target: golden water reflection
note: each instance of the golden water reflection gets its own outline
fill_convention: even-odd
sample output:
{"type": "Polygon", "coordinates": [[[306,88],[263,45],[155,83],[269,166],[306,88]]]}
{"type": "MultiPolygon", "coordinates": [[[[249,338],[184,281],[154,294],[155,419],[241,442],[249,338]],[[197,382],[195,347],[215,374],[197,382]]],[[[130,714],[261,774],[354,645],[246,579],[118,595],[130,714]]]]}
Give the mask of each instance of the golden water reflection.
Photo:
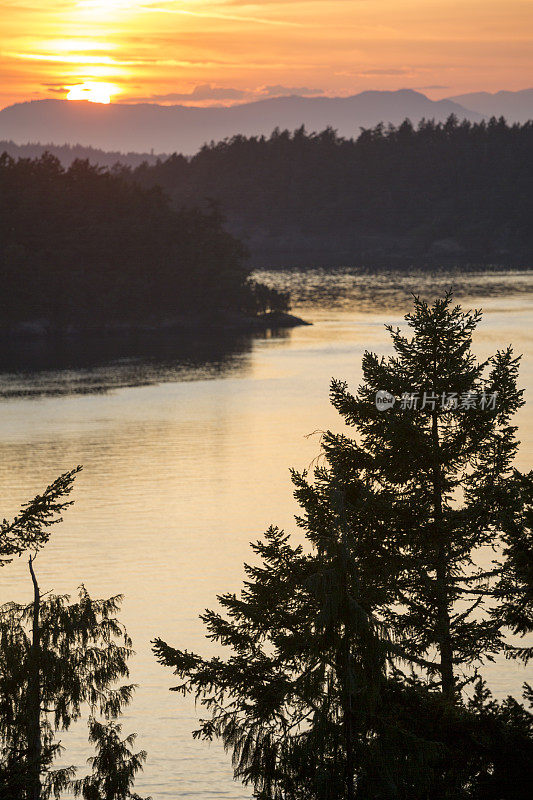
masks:
{"type": "MultiPolygon", "coordinates": [[[[60,472],[80,463],[85,466],[74,491],[75,504],[37,561],[42,588],[72,593],[83,580],[93,595],[125,594],[124,618],[133,637],[136,651],[132,677],[141,685],[123,726],[139,733],[139,745],[149,752],[148,764],[135,789],[141,794],[151,794],[155,800],[210,797],[243,800],[252,793],[232,781],[229,760],[219,747],[192,741],[190,734],[197,718],[193,703],[168,692],[174,678],[153,661],[149,641],[157,635],[180,647],[212,653],[215,645],[205,642],[198,613],[214,604],[215,594],[240,588],[243,561],[250,558],[249,544],[272,522],[294,532],[295,505],[287,468],[308,468],[319,451],[318,437],[305,438],[313,430],[342,428],[327,398],[330,377],[345,378],[355,390],[360,378],[360,364],[364,349],[391,352],[384,322],[397,324],[408,307],[411,279],[346,275],[322,281],[318,294],[310,295],[317,276],[279,273],[271,279],[302,288],[296,296],[296,310],[315,324],[280,334],[224,340],[113,343],[100,350],[63,342],[54,347],[33,343],[22,362],[15,352],[3,356],[0,452],[1,513],[7,517],[60,472]]],[[[521,448],[517,466],[530,469],[533,459],[533,316],[532,273],[507,277],[490,275],[464,279],[459,295],[468,304],[484,305],[485,315],[474,346],[480,358],[511,341],[524,356],[521,379],[529,403],[519,413],[521,448]]],[[[24,562],[18,561],[2,571],[1,599],[27,600],[31,593],[24,562]]],[[[500,662],[488,668],[490,683],[499,694],[519,690],[525,673],[512,662],[500,662]]],[[[63,743],[68,745],[68,758],[81,765],[87,754],[85,727],[77,726],[63,743]]],[[[429,281],[418,284],[430,294],[437,286],[429,281]]],[[[449,284],[450,275],[438,277],[438,287],[449,284]]]]}

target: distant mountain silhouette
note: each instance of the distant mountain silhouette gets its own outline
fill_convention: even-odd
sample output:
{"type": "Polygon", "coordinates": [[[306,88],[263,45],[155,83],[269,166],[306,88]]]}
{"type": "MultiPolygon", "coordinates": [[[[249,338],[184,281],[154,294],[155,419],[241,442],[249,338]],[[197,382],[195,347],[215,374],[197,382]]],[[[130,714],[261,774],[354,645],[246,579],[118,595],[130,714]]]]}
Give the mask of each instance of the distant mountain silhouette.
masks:
{"type": "Polygon", "coordinates": [[[483,116],[451,100],[432,101],[422,93],[407,89],[396,91],[366,91],[350,97],[280,97],[228,107],[195,108],[181,105],[165,106],[154,104],[118,104],[102,105],[81,101],[46,99],[17,104],[0,111],[0,139],[23,143],[45,143],[81,145],[108,150],[147,152],[177,152],[192,155],[205,143],[240,134],[247,136],[269,135],[275,127],[292,130],[304,125],[308,131],[320,131],[331,125],[342,136],[352,137],[358,135],[360,127],[371,128],[380,122],[398,124],[408,117],[415,124],[423,118],[443,121],[451,114],[477,122],[483,116]]]}
{"type": "Polygon", "coordinates": [[[533,88],[517,91],[499,91],[494,93],[482,92],[464,94],[448,98],[450,101],[458,103],[472,110],[489,117],[505,117],[507,121],[511,123],[518,122],[523,123],[533,119],[533,88]]]}

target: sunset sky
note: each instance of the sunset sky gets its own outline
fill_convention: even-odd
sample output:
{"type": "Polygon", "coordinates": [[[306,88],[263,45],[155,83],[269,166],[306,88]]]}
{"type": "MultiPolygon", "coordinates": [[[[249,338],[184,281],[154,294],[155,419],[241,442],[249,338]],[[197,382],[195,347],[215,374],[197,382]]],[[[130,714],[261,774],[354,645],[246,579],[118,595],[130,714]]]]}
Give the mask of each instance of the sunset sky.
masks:
{"type": "Polygon", "coordinates": [[[225,104],[284,93],[345,95],[368,89],[416,88],[435,98],[471,91],[527,88],[533,84],[533,2],[529,0],[302,0],[274,0],[252,3],[241,0],[167,0],[78,0],[0,0],[2,18],[0,28],[0,107],[24,100],[66,96],[118,102],[144,101],[170,103],[225,104]]]}

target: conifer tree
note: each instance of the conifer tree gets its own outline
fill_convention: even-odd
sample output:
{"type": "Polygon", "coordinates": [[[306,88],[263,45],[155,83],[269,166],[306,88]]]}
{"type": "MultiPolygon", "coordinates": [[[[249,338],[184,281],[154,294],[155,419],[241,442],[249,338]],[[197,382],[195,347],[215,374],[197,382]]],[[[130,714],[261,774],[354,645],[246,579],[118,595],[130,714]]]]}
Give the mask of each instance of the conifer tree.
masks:
{"type": "Polygon", "coordinates": [[[131,734],[124,739],[120,738],[121,726],[111,721],[105,724],[92,717],[89,721],[90,734],[88,739],[96,745],[97,755],[89,759],[92,768],[92,774],[82,779],[74,781],[73,786],[75,797],[81,796],[85,800],[142,800],[139,795],[131,792],[136,773],[141,770],[147,755],[145,750],[135,754],[130,749],[136,738],[136,734],[131,734]]]}
{"type": "MultiPolygon", "coordinates": [[[[48,542],[50,526],[61,520],[61,512],[72,503],[66,500],[79,468],[60,477],[40,495],[26,505],[12,523],[4,522],[2,532],[6,534],[2,551],[5,562],[30,548],[28,563],[33,589],[33,601],[27,605],[8,603],[0,607],[0,798],[12,800],[47,800],[52,794],[57,798],[63,790],[73,786],[72,781],[75,771],[73,767],[54,769],[53,763],[62,749],[55,735],[79,719],[85,707],[110,721],[107,728],[94,720],[91,726],[92,741],[100,741],[96,732],[109,730],[109,741],[115,729],[112,722],[130,701],[135,687],[131,685],[115,685],[129,674],[127,663],[132,653],[132,642],[117,616],[123,597],[119,595],[103,600],[92,599],[83,584],[74,603],[67,594],[60,596],[41,592],[35,569],[37,552],[48,542]]],[[[119,784],[125,768],[135,766],[130,775],[130,786],[145,757],[142,753],[125,761],[127,750],[116,749],[118,761],[114,763],[110,749],[97,774],[102,780],[119,784]]],[[[134,795],[109,794],[109,800],[120,800],[134,795]]],[[[129,737],[123,745],[127,745],[133,740],[129,737]]]]}
{"type": "Polygon", "coordinates": [[[505,642],[506,620],[515,632],[523,633],[533,621],[530,610],[521,630],[496,607],[497,596],[510,581],[510,592],[523,595],[507,555],[515,551],[524,516],[526,488],[530,485],[530,477],[519,475],[512,467],[518,444],[512,418],[524,400],[516,384],[519,360],[508,346],[480,364],[471,351],[472,336],[482,314],[466,312],[453,304],[450,292],[430,306],[416,297],[414,312],[405,318],[414,335],[408,336],[389,326],[395,353],[388,360],[367,352],[363,359],[363,383],[354,397],[344,382],[332,382],[332,402],[356,433],[355,440],[329,434],[325,438],[324,450],[333,460],[344,459],[348,469],[362,471],[367,482],[392,498],[391,519],[392,546],[401,559],[400,578],[393,587],[396,603],[383,610],[383,618],[401,641],[405,652],[413,659],[431,659],[434,652],[439,667],[438,684],[444,697],[453,704],[464,682],[473,676],[471,670],[504,650],[511,656],[521,653],[505,642]],[[375,398],[381,390],[396,400],[391,408],[379,409],[375,398]]]}
{"type": "Polygon", "coordinates": [[[233,755],[235,775],[254,786],[257,798],[287,800],[355,798],[355,777],[360,767],[363,741],[371,735],[387,657],[386,638],[369,610],[364,578],[351,556],[338,520],[332,518],[316,550],[305,554],[301,546],[292,547],[283,531],[273,527],[252,548],[261,561],[257,566],[246,565],[248,579],[239,598],[231,593],[218,598],[227,616],[209,611],[203,616],[210,637],[234,651],[226,662],[217,657],[207,660],[186,651],[175,650],[159,639],[153,645],[160,662],[173,667],[184,681],[175,690],[194,693],[210,713],[194,734],[205,739],[220,737],[233,755]]]}
{"type": "Polygon", "coordinates": [[[512,416],[524,401],[516,385],[518,362],[509,348],[478,364],[471,351],[471,339],[481,314],[461,311],[448,294],[430,306],[415,297],[415,311],[405,319],[414,332],[410,339],[389,327],[396,354],[387,360],[366,352],[363,361],[363,383],[354,397],[344,382],[332,381],[332,401],[356,436],[327,432],[322,435],[321,458],[313,474],[293,472],[295,495],[303,511],[297,520],[305,535],[304,545],[292,546],[290,537],[274,527],[252,548],[261,563],[247,566],[243,592],[218,597],[223,613],[208,611],[203,615],[209,637],[229,649],[229,656],[206,659],[155,639],[156,658],[182,678],[175,690],[195,694],[209,714],[194,735],[206,738],[219,737],[232,752],[235,775],[253,786],[259,800],[376,800],[383,798],[410,800],[518,800],[517,785],[528,785],[527,755],[533,750],[532,716],[515,700],[498,707],[483,690],[470,704],[462,690],[477,678],[480,665],[502,652],[527,661],[531,653],[508,642],[506,633],[524,634],[533,628],[531,596],[531,477],[518,474],[512,465],[517,446],[512,416]],[[520,775],[504,776],[497,753],[502,734],[518,748],[520,775]],[[376,407],[377,392],[384,392],[389,408],[376,407]]]}
{"type": "Polygon", "coordinates": [[[71,602],[68,596],[48,596],[40,601],[38,609],[38,639],[34,636],[35,604],[24,607],[9,603],[0,609],[0,735],[5,763],[20,764],[21,794],[14,796],[26,800],[40,800],[69,786],[74,773],[73,768],[53,769],[53,762],[62,750],[56,740],[56,733],[69,728],[81,715],[85,706],[109,718],[116,718],[130,701],[134,688],[131,684],[115,687],[116,681],[128,675],[127,661],[132,653],[130,639],[116,616],[120,606],[121,596],[100,600],[92,599],[82,585],[76,602],[71,602]]]}
{"type": "Polygon", "coordinates": [[[66,499],[72,490],[76,475],[81,471],[81,466],[61,475],[51,484],[45,490],[42,495],[38,495],[31,501],[23,506],[18,515],[11,521],[4,519],[0,526],[0,567],[4,566],[12,561],[15,556],[19,556],[24,552],[30,549],[35,553],[45,545],[51,533],[50,527],[61,522],[61,514],[72,503],[66,499]]]}

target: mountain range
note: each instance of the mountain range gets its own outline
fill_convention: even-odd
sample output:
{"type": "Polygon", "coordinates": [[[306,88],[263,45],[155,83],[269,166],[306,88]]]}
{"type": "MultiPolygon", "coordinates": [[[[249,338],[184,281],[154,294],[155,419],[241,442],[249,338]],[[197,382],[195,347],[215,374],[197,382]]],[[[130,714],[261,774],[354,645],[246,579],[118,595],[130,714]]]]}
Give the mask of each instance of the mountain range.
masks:
{"type": "Polygon", "coordinates": [[[177,152],[192,155],[206,142],[219,140],[238,134],[249,136],[270,134],[275,127],[292,130],[304,125],[308,131],[319,131],[330,125],[344,137],[358,136],[360,127],[372,127],[381,122],[397,124],[409,117],[414,123],[425,117],[441,121],[453,113],[462,118],[478,121],[483,117],[480,112],[469,110],[451,100],[432,101],[422,93],[411,90],[389,92],[369,91],[349,97],[309,97],[293,96],[273,98],[234,106],[201,108],[181,105],[135,104],[114,104],[104,105],[87,102],[47,99],[15,104],[0,111],[0,139],[21,143],[33,142],[63,144],[79,144],[105,150],[134,151],[177,152]]]}
{"type": "MultiPolygon", "coordinates": [[[[511,122],[523,122],[533,118],[533,89],[516,92],[472,93],[435,101],[420,92],[407,89],[395,91],[367,91],[348,97],[315,97],[289,96],[273,98],[238,105],[202,108],[181,105],[135,104],[97,104],[84,101],[49,99],[19,103],[0,110],[0,139],[4,148],[16,152],[15,144],[34,143],[91,147],[119,153],[161,153],[177,152],[192,156],[205,142],[216,141],[238,134],[246,136],[269,135],[275,127],[292,130],[304,125],[308,131],[320,131],[331,125],[341,137],[356,137],[362,127],[369,128],[381,122],[397,125],[407,118],[416,124],[423,118],[443,121],[453,114],[462,119],[477,121],[494,116],[504,116],[511,122]]],[[[70,153],[60,153],[61,160],[69,162],[70,153]]]]}
{"type": "Polygon", "coordinates": [[[481,92],[458,95],[447,99],[459,104],[488,118],[493,116],[497,117],[504,116],[509,123],[523,123],[533,119],[533,88],[517,91],[499,91],[495,93],[481,92]]]}

